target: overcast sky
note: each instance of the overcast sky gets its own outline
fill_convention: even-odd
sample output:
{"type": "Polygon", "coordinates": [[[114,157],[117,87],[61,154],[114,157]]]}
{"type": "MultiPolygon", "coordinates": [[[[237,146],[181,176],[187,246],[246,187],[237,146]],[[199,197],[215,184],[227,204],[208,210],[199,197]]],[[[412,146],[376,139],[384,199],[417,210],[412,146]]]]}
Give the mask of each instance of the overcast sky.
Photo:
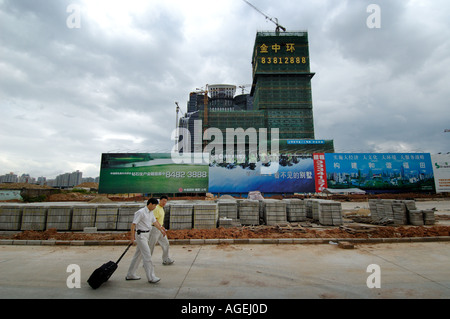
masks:
{"type": "MultiPolygon", "coordinates": [[[[256,31],[274,30],[274,25],[241,0],[0,0],[0,175],[11,172],[53,178],[58,174],[80,170],[85,178],[99,176],[101,154],[107,152],[170,152],[173,142],[170,138],[176,122],[175,101],[179,103],[185,113],[189,93],[206,84],[222,83],[239,85],[252,83],[251,60],[256,31]]],[[[450,2],[446,0],[313,0],[249,0],[260,10],[279,21],[288,31],[309,30],[311,71],[316,73],[312,81],[315,133],[317,139],[334,139],[335,152],[407,152],[446,153],[450,151],[450,134],[443,131],[450,128],[450,2]],[[369,28],[367,7],[373,3],[381,9],[381,28],[369,28]]]]}

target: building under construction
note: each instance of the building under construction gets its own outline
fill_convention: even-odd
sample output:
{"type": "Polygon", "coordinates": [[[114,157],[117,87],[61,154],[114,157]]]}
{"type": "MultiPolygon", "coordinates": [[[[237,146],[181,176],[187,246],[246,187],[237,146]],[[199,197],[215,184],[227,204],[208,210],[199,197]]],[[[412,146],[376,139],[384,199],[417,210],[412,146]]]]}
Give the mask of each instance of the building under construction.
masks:
{"type": "MultiPolygon", "coordinates": [[[[236,95],[236,86],[223,84],[209,85],[203,90],[190,93],[186,114],[179,121],[179,127],[187,129],[190,133],[188,138],[183,136],[179,146],[181,152],[197,152],[204,150],[205,142],[200,135],[209,128],[217,128],[224,132],[228,128],[257,129],[266,128],[268,133],[269,151],[271,140],[278,143],[280,153],[330,153],[334,152],[333,140],[316,140],[314,130],[313,109],[311,89],[311,80],[314,75],[310,70],[308,34],[305,30],[301,32],[257,32],[252,57],[252,82],[249,93],[244,92],[245,87],[241,86],[242,94],[236,95]],[[273,128],[278,128],[278,137],[276,142],[270,133],[273,128]]],[[[223,141],[225,150],[225,136],[223,141]]]]}

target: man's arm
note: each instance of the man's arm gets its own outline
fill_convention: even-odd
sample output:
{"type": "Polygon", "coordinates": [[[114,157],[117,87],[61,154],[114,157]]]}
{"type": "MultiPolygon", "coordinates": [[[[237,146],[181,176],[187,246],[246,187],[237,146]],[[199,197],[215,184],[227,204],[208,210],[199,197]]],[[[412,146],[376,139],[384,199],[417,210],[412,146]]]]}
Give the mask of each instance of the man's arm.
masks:
{"type": "Polygon", "coordinates": [[[156,221],[153,223],[153,227],[154,225],[162,234],[164,238],[166,235],[165,229],[162,227],[158,221],[156,221]]]}
{"type": "Polygon", "coordinates": [[[134,243],[135,241],[135,230],[136,224],[132,223],[131,226],[130,242],[130,243],[134,243]]]}

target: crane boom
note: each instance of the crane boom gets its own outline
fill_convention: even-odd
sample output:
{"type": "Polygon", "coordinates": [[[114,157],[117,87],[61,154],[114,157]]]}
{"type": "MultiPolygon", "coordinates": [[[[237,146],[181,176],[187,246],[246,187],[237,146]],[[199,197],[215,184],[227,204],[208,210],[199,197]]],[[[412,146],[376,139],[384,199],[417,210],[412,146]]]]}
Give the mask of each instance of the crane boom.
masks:
{"type": "Polygon", "coordinates": [[[268,20],[272,22],[276,25],[276,32],[279,32],[281,28],[285,33],[286,29],[278,23],[278,19],[276,18],[272,18],[267,15],[260,10],[248,1],[246,0],[242,0],[245,2],[254,9],[261,14],[268,20]]]}

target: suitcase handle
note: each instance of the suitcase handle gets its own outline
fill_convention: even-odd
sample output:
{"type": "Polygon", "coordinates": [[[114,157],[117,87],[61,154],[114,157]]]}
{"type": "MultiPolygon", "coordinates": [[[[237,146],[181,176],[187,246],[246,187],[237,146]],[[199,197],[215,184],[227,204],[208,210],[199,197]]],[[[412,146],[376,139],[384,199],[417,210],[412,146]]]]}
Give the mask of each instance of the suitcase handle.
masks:
{"type": "Polygon", "coordinates": [[[130,243],[126,249],[122,254],[118,260],[117,260],[116,264],[118,264],[122,258],[126,253],[128,250],[133,244],[134,243],[130,243]]]}

